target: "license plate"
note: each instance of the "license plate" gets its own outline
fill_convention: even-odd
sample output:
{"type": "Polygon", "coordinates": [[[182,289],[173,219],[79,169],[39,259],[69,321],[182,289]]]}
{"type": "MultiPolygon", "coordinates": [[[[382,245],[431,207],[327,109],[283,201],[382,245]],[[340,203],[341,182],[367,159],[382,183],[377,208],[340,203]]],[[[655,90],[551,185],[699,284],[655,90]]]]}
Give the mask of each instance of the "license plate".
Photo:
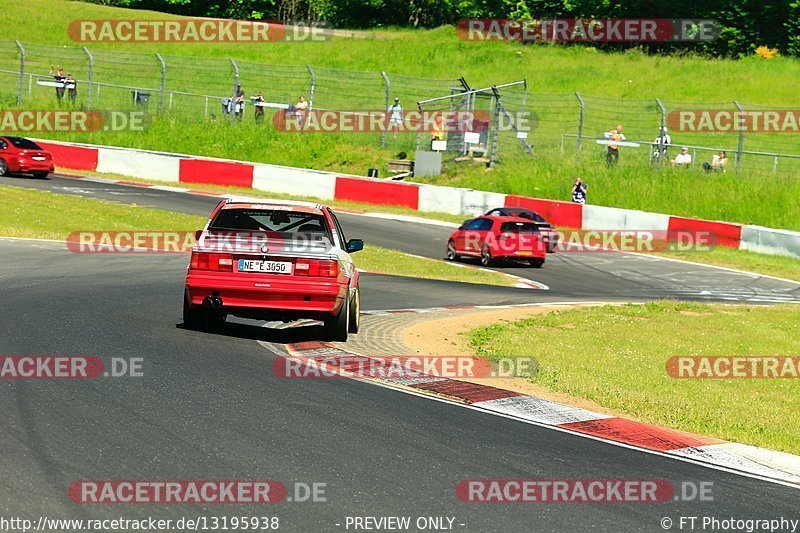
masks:
{"type": "Polygon", "coordinates": [[[32,156],[32,159],[38,161],[44,161],[47,159],[43,156],[32,156]]]}
{"type": "Polygon", "coordinates": [[[293,264],[290,262],[268,261],[256,260],[248,260],[240,259],[238,262],[238,270],[244,272],[256,272],[276,274],[292,274],[293,270],[293,264]]]}
{"type": "Polygon", "coordinates": [[[531,251],[520,250],[516,253],[519,255],[525,256],[529,256],[533,255],[533,252],[531,251]]]}

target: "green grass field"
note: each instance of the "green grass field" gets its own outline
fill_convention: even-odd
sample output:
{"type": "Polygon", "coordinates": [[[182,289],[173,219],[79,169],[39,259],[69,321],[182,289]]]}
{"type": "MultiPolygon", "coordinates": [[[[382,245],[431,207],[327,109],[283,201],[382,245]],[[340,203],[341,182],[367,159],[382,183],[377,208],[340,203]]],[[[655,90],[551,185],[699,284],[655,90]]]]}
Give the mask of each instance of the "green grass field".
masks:
{"type": "MultiPolygon", "coordinates": [[[[125,205],[73,196],[0,185],[0,236],[63,240],[72,232],[85,231],[192,231],[204,227],[205,218],[156,209],[125,205]]],[[[508,276],[475,268],[462,268],[440,261],[412,256],[395,250],[368,246],[354,257],[358,268],[388,274],[438,280],[507,286],[512,286],[516,282],[508,276]]]]}
{"type": "MultiPolygon", "coordinates": [[[[490,172],[480,165],[451,166],[436,183],[567,200],[573,175],[582,175],[588,183],[590,203],[800,230],[798,203],[800,160],[780,160],[774,177],[772,157],[744,156],[741,174],[709,175],[698,169],[659,172],[648,165],[648,149],[624,149],[619,167],[608,170],[602,161],[602,148],[585,140],[578,162],[573,139],[567,139],[561,152],[562,134],[577,133],[578,105],[574,93],[588,94],[584,133],[595,137],[621,121],[629,138],[653,141],[660,120],[654,98],[661,98],[669,110],[681,109],[685,102],[715,102],[694,107],[731,107],[733,99],[752,105],[796,107],[798,103],[793,81],[800,76],[800,61],[791,58],[727,60],[687,56],[648,56],[635,49],[622,53],[602,53],[591,47],[460,41],[451,26],[430,30],[381,30],[363,38],[337,37],[326,43],[310,42],[256,44],[138,43],[90,43],[95,57],[94,80],[153,89],[160,83],[160,67],[153,54],[160,51],[167,62],[166,113],[145,132],[57,134],[60,139],[189,153],[365,174],[368,168],[380,168],[400,150],[414,152],[414,135],[390,136],[387,149],[380,149],[378,134],[304,134],[276,132],[270,124],[255,125],[251,117],[233,130],[227,120],[211,119],[218,102],[180,94],[176,91],[225,96],[232,91],[233,79],[230,58],[236,59],[247,95],[260,90],[276,100],[291,102],[310,90],[305,64],[317,69],[315,107],[349,109],[382,109],[386,90],[379,72],[385,70],[393,81],[389,93],[400,95],[407,110],[420,98],[447,94],[461,75],[474,87],[522,79],[528,80],[527,108],[537,117],[530,138],[537,155],[530,159],[508,135],[500,138],[499,164],[490,172]],[[269,67],[264,65],[293,65],[297,68],[269,67]],[[417,78],[437,78],[436,83],[417,78]]],[[[162,18],[166,15],[60,0],[14,0],[0,14],[0,26],[6,38],[51,46],[27,46],[27,72],[45,75],[51,64],[63,64],[84,81],[88,75],[87,58],[67,36],[66,27],[74,19],[162,18]]],[[[16,98],[18,62],[14,43],[0,45],[0,105],[11,106],[16,98]]],[[[800,153],[796,134],[746,134],[744,149],[786,153],[800,153]]],[[[737,135],[673,134],[673,142],[735,150],[737,135]]],[[[131,107],[130,87],[103,87],[97,105],[108,108],[131,107]]],[[[24,80],[25,107],[53,107],[55,99],[51,91],[24,80]]],[[[520,103],[520,95],[515,93],[505,101],[511,110],[520,103]]],[[[710,159],[710,153],[699,152],[696,163],[710,159]]],[[[79,99],[85,106],[87,91],[84,83],[79,99]]],[[[151,110],[156,106],[157,95],[152,95],[151,110]]]]}
{"type": "Polygon", "coordinates": [[[786,400],[800,395],[800,379],[675,379],[666,374],[665,363],[671,356],[718,356],[797,355],[800,351],[800,317],[795,306],[751,307],[664,301],[640,305],[608,306],[561,311],[478,329],[469,334],[476,353],[490,357],[536,356],[541,368],[531,381],[554,391],[589,400],[646,422],[796,454],[800,452],[800,436],[797,420],[800,415],[800,403],[786,400]]]}

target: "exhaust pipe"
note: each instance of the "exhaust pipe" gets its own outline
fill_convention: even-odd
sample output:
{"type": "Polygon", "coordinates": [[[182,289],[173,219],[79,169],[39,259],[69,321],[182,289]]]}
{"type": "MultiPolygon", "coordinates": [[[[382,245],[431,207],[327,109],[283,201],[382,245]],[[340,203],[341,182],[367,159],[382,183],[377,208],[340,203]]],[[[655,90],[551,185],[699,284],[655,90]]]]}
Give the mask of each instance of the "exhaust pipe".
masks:
{"type": "Polygon", "coordinates": [[[213,309],[217,309],[221,308],[223,304],[221,298],[216,296],[208,296],[204,298],[203,303],[202,302],[203,307],[213,309]]]}

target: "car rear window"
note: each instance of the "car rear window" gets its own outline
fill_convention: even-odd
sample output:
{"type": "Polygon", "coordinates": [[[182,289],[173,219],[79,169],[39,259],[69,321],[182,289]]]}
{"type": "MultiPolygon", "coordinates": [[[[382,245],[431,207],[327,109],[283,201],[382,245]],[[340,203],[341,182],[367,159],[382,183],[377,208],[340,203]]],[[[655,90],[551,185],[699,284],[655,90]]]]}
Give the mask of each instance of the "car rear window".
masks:
{"type": "Polygon", "coordinates": [[[539,233],[538,227],[534,224],[530,223],[516,222],[506,222],[501,225],[501,232],[522,233],[539,233]]]}
{"type": "Polygon", "coordinates": [[[33,150],[42,150],[42,148],[34,142],[30,140],[24,138],[16,137],[7,137],[8,141],[16,147],[20,149],[33,150]]]}
{"type": "Polygon", "coordinates": [[[546,221],[542,216],[535,212],[529,211],[509,211],[510,216],[514,216],[522,218],[527,218],[539,223],[545,223],[546,221]]]}
{"type": "Polygon", "coordinates": [[[323,236],[331,239],[323,215],[298,212],[275,210],[229,209],[222,209],[209,226],[209,230],[228,231],[274,232],[290,238],[297,234],[311,234],[323,236]]]}

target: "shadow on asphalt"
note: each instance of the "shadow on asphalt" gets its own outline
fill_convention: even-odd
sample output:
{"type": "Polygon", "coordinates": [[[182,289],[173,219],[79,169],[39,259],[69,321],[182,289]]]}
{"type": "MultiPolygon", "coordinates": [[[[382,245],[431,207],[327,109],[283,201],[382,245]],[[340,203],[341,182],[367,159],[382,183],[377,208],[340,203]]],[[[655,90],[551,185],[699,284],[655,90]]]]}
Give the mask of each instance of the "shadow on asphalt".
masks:
{"type": "Polygon", "coordinates": [[[176,328],[194,332],[198,334],[260,341],[285,344],[292,343],[314,341],[324,341],[323,326],[317,325],[299,326],[279,329],[235,322],[227,322],[223,326],[207,330],[194,330],[189,328],[182,323],[176,324],[176,328]]]}

